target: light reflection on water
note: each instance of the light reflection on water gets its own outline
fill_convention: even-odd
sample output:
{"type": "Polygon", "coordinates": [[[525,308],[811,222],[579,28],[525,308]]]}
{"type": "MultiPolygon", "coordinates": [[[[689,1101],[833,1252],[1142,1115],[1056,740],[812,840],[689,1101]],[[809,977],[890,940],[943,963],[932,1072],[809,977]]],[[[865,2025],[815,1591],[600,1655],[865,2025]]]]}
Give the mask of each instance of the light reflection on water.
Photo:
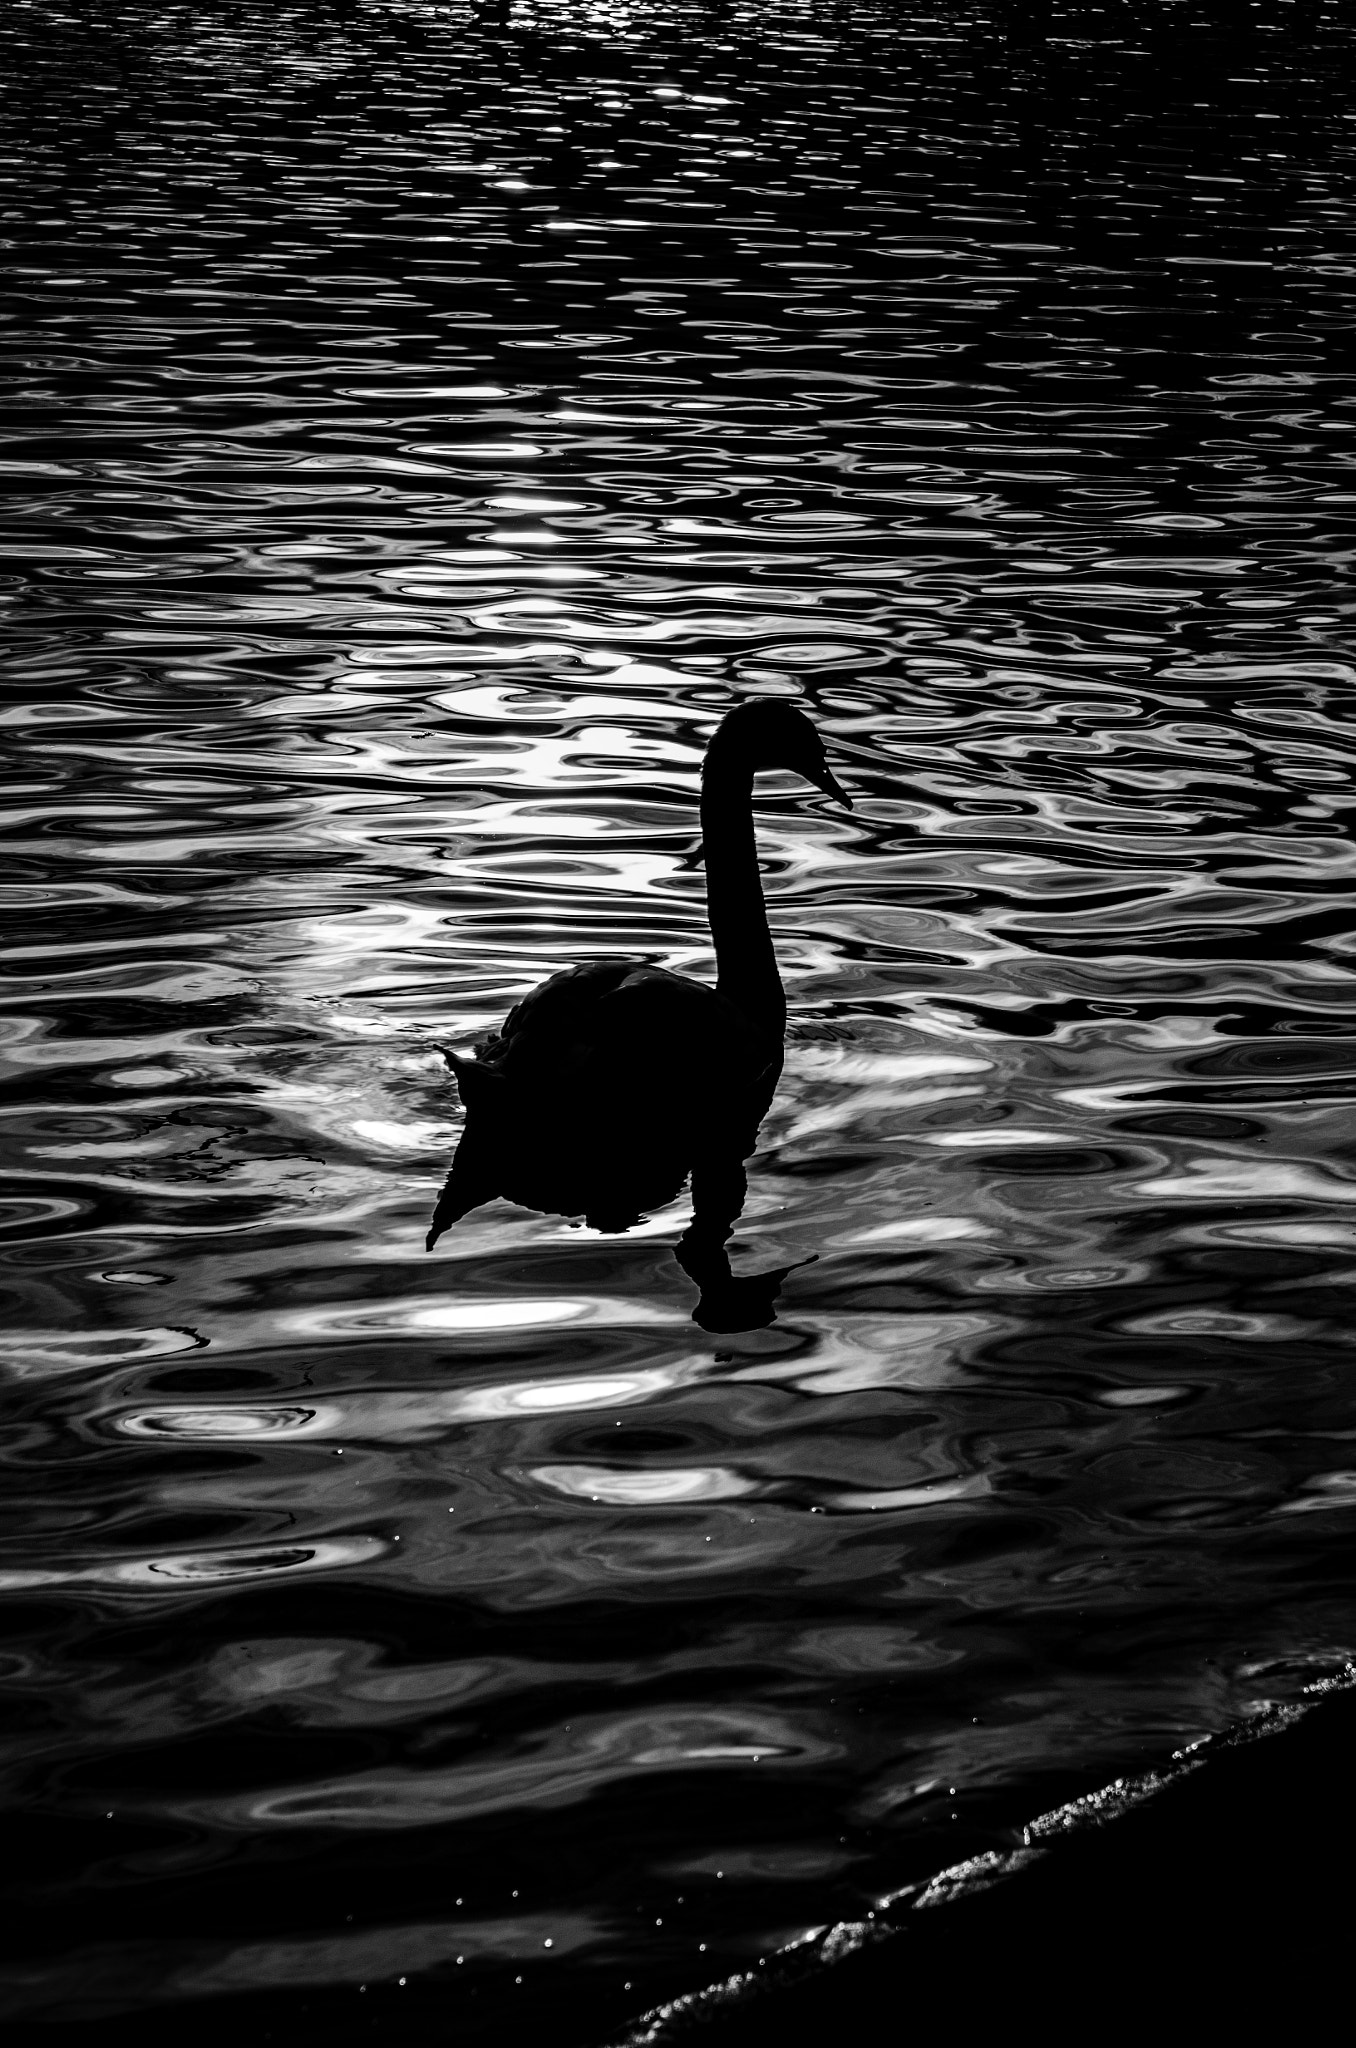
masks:
{"type": "Polygon", "coordinates": [[[534,2013],[578,2041],[952,1860],[1098,1777],[1156,1758],[1356,1649],[1350,1578],[1352,1175],[1350,475],[1350,31],[1313,6],[1119,24],[1071,6],[1044,28],[958,0],[926,19],[879,6],[585,6],[128,9],[81,3],[13,13],[2,34],[26,95],[0,153],[19,274],[10,326],[6,1008],[4,1668],[20,1953],[0,1978],[7,2013],[75,2017],[231,1996],[338,2039],[367,1983],[486,2038],[534,2013]],[[618,1239],[492,1204],[420,1248],[458,1116],[437,1047],[467,1044],[558,966],[627,952],[709,976],[694,798],[703,745],[733,692],[804,701],[857,800],[852,817],[767,777],[758,826],[791,1016],[785,1073],[752,1168],[735,1272],[791,1266],[771,1328],[713,1336],[675,1259],[682,1203],[618,1239]]]}

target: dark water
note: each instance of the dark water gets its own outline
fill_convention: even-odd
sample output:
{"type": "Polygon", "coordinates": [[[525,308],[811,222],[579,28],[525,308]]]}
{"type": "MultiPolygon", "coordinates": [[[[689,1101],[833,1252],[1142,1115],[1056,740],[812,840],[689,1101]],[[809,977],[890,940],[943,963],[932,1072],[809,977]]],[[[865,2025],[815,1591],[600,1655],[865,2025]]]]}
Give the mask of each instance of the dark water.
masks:
{"type": "Polygon", "coordinates": [[[1349,561],[1356,527],[1352,30],[1336,6],[682,5],[69,5],[4,16],[7,501],[3,1683],[7,2014],[57,2020],[133,2010],[179,2029],[205,1999],[266,2030],[533,2026],[583,2041],[1006,1833],[1056,1794],[1165,1755],[1356,1651],[1356,1125],[1349,561]],[[858,803],[851,819],[771,777],[758,804],[773,922],[792,1009],[785,1074],[752,1170],[736,1271],[800,1260],[769,1330],[709,1336],[674,1256],[684,1205],[614,1238],[495,1204],[420,1249],[458,1116],[435,1046],[469,1043],[548,971],[619,950],[710,975],[693,806],[701,747],[733,693],[763,691],[811,708],[858,803]]]}

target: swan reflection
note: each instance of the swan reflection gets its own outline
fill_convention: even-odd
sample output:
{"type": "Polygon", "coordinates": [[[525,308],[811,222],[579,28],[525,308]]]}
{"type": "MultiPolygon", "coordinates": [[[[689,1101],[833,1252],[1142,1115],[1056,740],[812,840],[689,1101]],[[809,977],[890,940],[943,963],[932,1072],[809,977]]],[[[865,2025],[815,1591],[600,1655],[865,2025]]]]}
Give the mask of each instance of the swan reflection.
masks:
{"type": "Polygon", "coordinates": [[[745,1169],[781,1073],[786,1011],[758,870],[752,801],[754,775],[762,769],[789,769],[845,806],[850,802],[828,767],[821,739],[806,715],[782,699],[752,699],[735,706],[712,736],[703,767],[701,813],[709,919],[718,969],[715,989],[634,958],[594,962],[556,974],[512,1009],[498,1033],[467,1059],[447,1052],[467,1120],[428,1233],[428,1247],[469,1211],[498,1196],[545,1213],[579,1217],[603,1232],[623,1232],[675,1198],[690,1175],[693,1217],[677,1249],[678,1262],[701,1291],[694,1320],[717,1333],[770,1324],[787,1266],[750,1278],[731,1275],[727,1246],[746,1199],[745,1169]]]}

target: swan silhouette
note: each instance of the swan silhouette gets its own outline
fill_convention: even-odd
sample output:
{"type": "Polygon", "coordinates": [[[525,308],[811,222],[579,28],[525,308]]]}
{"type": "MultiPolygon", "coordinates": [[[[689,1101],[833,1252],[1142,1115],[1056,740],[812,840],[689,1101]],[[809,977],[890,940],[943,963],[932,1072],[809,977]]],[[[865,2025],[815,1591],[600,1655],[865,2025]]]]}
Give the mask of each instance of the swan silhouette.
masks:
{"type": "Polygon", "coordinates": [[[546,1213],[579,1216],[602,1231],[620,1232],[675,1197],[691,1173],[694,1217],[677,1255],[705,1294],[696,1319],[715,1329],[754,1326],[724,1318],[757,1312],[767,1322],[781,1274],[731,1281],[724,1248],[745,1199],[743,1167],[780,1076],[786,1008],[759,877],[752,805],[753,778],[760,769],[787,768],[849,808],[811,720],[783,699],[750,699],[731,709],[711,739],[702,771],[701,818],[709,920],[718,966],[714,988],[635,959],[600,960],[555,974],[513,1008],[498,1032],[469,1059],[444,1052],[466,1111],[465,1127],[428,1233],[429,1250],[454,1222],[496,1195],[546,1213]]]}

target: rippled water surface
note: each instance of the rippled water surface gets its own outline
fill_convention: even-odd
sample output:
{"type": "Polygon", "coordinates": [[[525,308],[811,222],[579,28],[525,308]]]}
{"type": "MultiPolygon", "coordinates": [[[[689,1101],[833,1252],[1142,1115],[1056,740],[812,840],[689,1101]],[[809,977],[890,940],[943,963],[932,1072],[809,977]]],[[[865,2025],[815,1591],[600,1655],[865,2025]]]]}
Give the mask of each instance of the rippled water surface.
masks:
{"type": "Polygon", "coordinates": [[[1353,153],[1349,20],[1321,5],[694,4],[67,4],[5,14],[6,690],[3,1702],[9,2016],[68,2019],[137,2011],[178,2029],[208,2000],[294,2039],[391,2023],[492,2039],[518,2016],[580,2042],[950,1861],[995,1843],[1054,1793],[1166,1754],[1355,1649],[1356,1018],[1352,924],[1353,153]],[[850,817],[777,775],[759,785],[767,893],[790,1005],[786,1070],[751,1170],[735,1272],[793,1265],[769,1328],[710,1335],[674,1257],[683,1203],[616,1237],[493,1203],[421,1249],[460,1114],[436,1048],[471,1044],[548,971],[619,951],[711,975],[693,805],[704,741],[738,693],[780,693],[810,708],[857,803],[850,817]]]}

